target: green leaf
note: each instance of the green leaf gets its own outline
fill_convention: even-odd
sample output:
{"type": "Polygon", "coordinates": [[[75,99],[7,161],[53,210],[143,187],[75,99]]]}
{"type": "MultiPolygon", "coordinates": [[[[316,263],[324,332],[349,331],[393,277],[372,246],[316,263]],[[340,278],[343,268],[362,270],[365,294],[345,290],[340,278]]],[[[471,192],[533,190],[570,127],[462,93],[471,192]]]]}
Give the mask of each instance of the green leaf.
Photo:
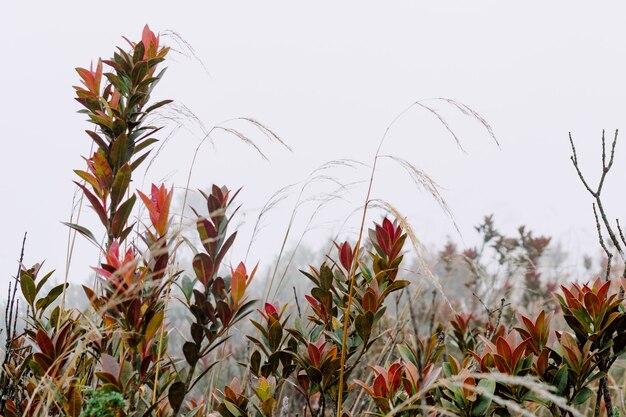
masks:
{"type": "Polygon", "coordinates": [[[138,112],[140,111],[140,107],[139,109],[138,106],[142,100],[145,100],[145,93],[141,92],[136,92],[129,97],[127,106],[131,111],[138,112]]]}
{"type": "Polygon", "coordinates": [[[223,403],[230,413],[235,417],[241,417],[242,415],[237,406],[232,403],[227,399],[223,403]]]}
{"type": "Polygon", "coordinates": [[[417,360],[415,356],[409,347],[404,344],[400,344],[402,345],[397,345],[398,352],[399,352],[401,357],[407,362],[414,363],[412,364],[417,364],[417,360]]]}
{"type": "Polygon", "coordinates": [[[69,283],[63,283],[52,288],[48,293],[45,298],[48,298],[49,300],[48,304],[45,306],[52,304],[63,292],[69,285],[69,283]]]}
{"type": "Polygon", "coordinates": [[[20,284],[23,296],[30,306],[32,307],[37,293],[34,281],[30,274],[26,273],[22,273],[20,276],[20,284]]]}
{"type": "Polygon", "coordinates": [[[246,339],[247,338],[251,341],[264,352],[265,355],[268,356],[270,355],[270,351],[269,353],[266,348],[262,342],[256,338],[249,335],[246,335],[246,339]]]}
{"type": "Polygon", "coordinates": [[[136,200],[136,196],[134,193],[129,199],[122,203],[115,213],[111,226],[111,230],[113,237],[118,238],[120,237],[124,230],[124,226],[125,226],[131,213],[136,200]]]}
{"type": "Polygon", "coordinates": [[[96,177],[89,173],[85,171],[79,170],[74,170],[74,171],[79,177],[92,186],[92,187],[96,193],[96,194],[101,195],[102,191],[100,185],[97,180],[96,177]]]}
{"type": "Polygon", "coordinates": [[[276,351],[280,345],[282,339],[283,331],[281,323],[279,321],[275,321],[272,325],[269,330],[268,340],[269,342],[269,346],[272,351],[276,351]]]}
{"type": "Polygon", "coordinates": [[[482,389],[483,393],[475,403],[472,409],[472,416],[479,417],[489,415],[488,410],[491,405],[496,386],[496,382],[492,380],[482,379],[478,384],[478,388],[482,389]]]}
{"type": "MultiPolygon", "coordinates": [[[[136,84],[138,84],[144,79],[147,74],[149,68],[147,62],[143,61],[139,61],[141,62],[136,63],[132,71],[131,77],[132,81],[136,84]]],[[[132,108],[132,105],[128,104],[130,105],[128,106],[132,108]]]]}
{"type": "Polygon", "coordinates": [[[557,395],[563,395],[567,387],[568,377],[568,372],[566,366],[561,366],[555,374],[553,383],[555,386],[557,395]]]}
{"type": "Polygon", "coordinates": [[[45,310],[50,303],[50,301],[48,297],[44,297],[39,299],[38,299],[35,304],[35,311],[41,311],[45,310]]]}
{"type": "Polygon", "coordinates": [[[106,130],[104,129],[109,129],[109,131],[112,127],[112,122],[110,118],[98,115],[94,113],[89,113],[89,118],[95,123],[99,125],[101,129],[106,130]]]}
{"type": "MultiPolygon", "coordinates": [[[[338,332],[328,332],[326,333],[337,345],[341,346],[342,344],[342,335],[337,333],[338,332]]],[[[337,329],[337,331],[341,333],[342,329],[337,329]]]]}
{"type": "Polygon", "coordinates": [[[145,110],[145,113],[148,113],[161,107],[172,102],[173,102],[173,100],[167,99],[168,100],[163,100],[152,105],[145,110]]]}
{"type": "Polygon", "coordinates": [[[60,306],[56,306],[52,311],[50,314],[49,319],[49,323],[58,323],[60,312],[60,306]]]}
{"type": "Polygon", "coordinates": [[[92,232],[86,228],[77,224],[75,224],[67,222],[63,222],[61,223],[65,225],[76,231],[85,237],[93,243],[99,247],[100,246],[92,232]]]}
{"type": "MultiPolygon", "coordinates": [[[[238,232],[233,232],[229,237],[224,240],[218,240],[218,247],[222,246],[219,252],[215,258],[215,263],[219,265],[234,242],[238,232]]],[[[225,228],[222,233],[226,232],[225,228]]]]}
{"type": "Polygon", "coordinates": [[[570,402],[574,405],[580,405],[586,402],[594,392],[588,387],[584,387],[580,389],[576,395],[570,402]]]}
{"type": "Polygon", "coordinates": [[[44,370],[39,364],[36,360],[32,360],[32,359],[28,361],[28,363],[29,367],[35,375],[39,376],[43,375],[45,371],[44,370]]]}
{"type": "MultiPolygon", "coordinates": [[[[154,88],[159,82],[163,75],[167,69],[167,67],[161,70],[156,76],[145,79],[142,83],[148,85],[147,93],[150,94],[154,88]]],[[[161,58],[158,58],[160,59],[154,59],[150,60],[150,65],[152,66],[157,64],[155,63],[162,62],[160,61],[165,59],[161,58]]]]}
{"type": "Polygon", "coordinates": [[[148,138],[136,143],[134,149],[134,154],[136,154],[147,147],[148,146],[159,141],[155,138],[148,138]]]}
{"type": "Polygon", "coordinates": [[[355,327],[358,334],[363,341],[367,341],[371,334],[372,326],[374,317],[372,312],[369,311],[364,314],[358,315],[355,320],[355,327]]]}
{"type": "Polygon", "coordinates": [[[315,285],[319,286],[320,284],[318,279],[313,275],[305,271],[301,270],[299,270],[300,272],[312,281],[315,285]]]}
{"type": "Polygon", "coordinates": [[[127,85],[125,81],[124,80],[113,73],[105,73],[104,75],[106,76],[109,81],[116,89],[122,95],[127,95],[128,91],[127,85]]]}
{"type": "Polygon", "coordinates": [[[383,292],[381,296],[381,298],[385,299],[391,293],[401,289],[404,288],[410,284],[410,281],[402,280],[397,280],[390,284],[383,292]]]}
{"type": "Polygon", "coordinates": [[[323,264],[320,271],[320,288],[325,292],[329,291],[332,287],[333,279],[333,274],[331,269],[325,264],[323,264]]]}
{"type": "MultiPolygon", "coordinates": [[[[127,130],[127,126],[126,122],[116,115],[117,111],[113,109],[113,114],[115,118],[112,127],[111,136],[117,138],[122,135],[125,135],[125,131],[127,130]]],[[[119,166],[118,167],[124,163],[124,161],[117,161],[115,166],[119,166]]],[[[112,144],[115,142],[113,140],[112,144]]]]}
{"type": "Polygon", "coordinates": [[[131,164],[131,170],[136,170],[141,163],[146,159],[149,154],[150,154],[151,150],[149,150],[143,154],[135,159],[131,164]]]}
{"type": "Polygon", "coordinates": [[[182,277],[181,288],[181,289],[188,303],[190,300],[193,292],[193,288],[195,283],[196,282],[186,275],[182,277]]]}
{"type": "Polygon", "coordinates": [[[110,159],[111,157],[112,167],[114,170],[120,167],[128,162],[129,158],[129,140],[126,134],[122,133],[114,140],[111,146],[110,159]]]}
{"type": "Polygon", "coordinates": [[[136,43],[133,53],[133,61],[140,61],[143,59],[146,48],[150,46],[143,45],[143,41],[136,43]]]}
{"type": "Polygon", "coordinates": [[[156,334],[163,321],[164,313],[163,311],[158,311],[150,320],[146,328],[145,334],[144,339],[145,337],[146,342],[150,341],[156,334]]]}
{"type": "Polygon", "coordinates": [[[265,339],[268,340],[269,338],[270,337],[268,332],[262,324],[257,321],[250,319],[250,323],[259,330],[265,339]]]}
{"type": "Polygon", "coordinates": [[[233,324],[239,321],[244,318],[252,312],[255,305],[258,301],[253,299],[248,301],[242,305],[238,307],[233,317],[233,324]]]}
{"type": "Polygon", "coordinates": [[[589,385],[595,381],[600,379],[607,375],[606,374],[605,372],[597,372],[594,374],[585,381],[585,385],[589,385]]]}
{"type": "Polygon", "coordinates": [[[44,278],[39,279],[36,285],[36,292],[38,293],[55,271],[54,270],[49,272],[43,277],[44,278]]]}
{"type": "Polygon", "coordinates": [[[116,174],[113,181],[111,193],[111,206],[115,211],[117,208],[119,203],[122,199],[128,188],[130,181],[132,172],[130,167],[128,164],[124,164],[119,170],[116,174]]]}
{"type": "Polygon", "coordinates": [[[133,229],[135,223],[132,223],[131,225],[122,231],[119,237],[119,241],[125,241],[128,236],[133,229]]]}

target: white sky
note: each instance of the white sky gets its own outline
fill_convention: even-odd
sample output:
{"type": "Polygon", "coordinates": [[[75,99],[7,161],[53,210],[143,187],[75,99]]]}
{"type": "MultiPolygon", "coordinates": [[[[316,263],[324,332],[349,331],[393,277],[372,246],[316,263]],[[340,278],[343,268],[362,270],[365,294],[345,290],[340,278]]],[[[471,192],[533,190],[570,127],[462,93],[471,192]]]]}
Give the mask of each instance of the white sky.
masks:
{"type": "MultiPolygon", "coordinates": [[[[123,45],[122,35],[138,40],[144,23],[163,33],[168,30],[179,33],[194,49],[207,71],[196,60],[174,53],[158,94],[190,108],[207,128],[232,117],[250,116],[267,124],[295,149],[293,154],[267,143],[262,135],[254,135],[272,162],[260,161],[249,148],[225,135],[215,135],[215,147],[204,146],[190,185],[199,189],[215,182],[244,187],[240,200],[249,215],[234,257],[243,257],[254,216],[270,195],[284,185],[305,179],[311,171],[328,160],[350,158],[370,163],[381,135],[394,117],[415,100],[436,97],[451,97],[479,111],[491,123],[502,147],[498,149],[480,125],[439,104],[469,153],[459,152],[450,136],[432,115],[421,109],[407,113],[391,132],[383,152],[403,157],[429,173],[441,186],[467,244],[475,241],[473,226],[491,212],[503,230],[513,231],[520,223],[554,237],[573,253],[598,251],[590,201],[569,162],[568,130],[574,134],[583,168],[595,179],[599,175],[600,130],[623,128],[626,91],[626,26],[622,23],[626,10],[622,2],[523,2],[484,1],[428,2],[316,2],[306,6],[296,2],[174,2],[148,1],[62,4],[61,2],[5,2],[0,18],[1,57],[0,73],[2,144],[0,158],[3,234],[0,243],[0,273],[5,283],[14,273],[23,231],[29,231],[26,263],[44,259],[63,276],[68,230],[59,222],[68,220],[74,190],[72,169],[84,168],[80,156],[88,153],[90,139],[82,132],[89,127],[78,111],[71,86],[79,82],[73,68],[110,55],[115,45],[123,45]]],[[[422,241],[439,244],[449,235],[459,240],[451,224],[425,193],[416,190],[402,170],[385,160],[375,184],[374,197],[389,200],[407,215],[422,241]]],[[[145,185],[166,177],[168,182],[183,187],[200,131],[191,121],[170,140],[151,169],[145,185]]],[[[287,202],[273,212],[249,259],[269,265],[280,244],[294,202],[287,202]]],[[[618,146],[615,167],[604,190],[610,216],[624,218],[626,159],[626,137],[618,146]]],[[[348,201],[324,212],[314,224],[330,227],[306,236],[312,246],[336,229],[348,213],[362,203],[365,193],[361,187],[347,197],[348,201]]],[[[71,273],[71,281],[85,281],[97,255],[94,249],[80,241],[71,273]]],[[[345,181],[368,178],[367,170],[338,170],[332,174],[345,181]]],[[[301,221],[293,234],[297,239],[304,227],[301,221]]],[[[82,224],[95,226],[90,216],[82,224]]],[[[176,47],[171,37],[163,40],[176,47]]]]}

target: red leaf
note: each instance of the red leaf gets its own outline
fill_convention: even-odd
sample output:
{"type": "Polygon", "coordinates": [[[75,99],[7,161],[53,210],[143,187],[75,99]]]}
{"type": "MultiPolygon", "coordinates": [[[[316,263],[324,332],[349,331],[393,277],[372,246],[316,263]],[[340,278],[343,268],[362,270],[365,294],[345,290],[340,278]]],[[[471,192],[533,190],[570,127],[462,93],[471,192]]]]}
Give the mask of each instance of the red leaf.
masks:
{"type": "Polygon", "coordinates": [[[42,353],[51,358],[55,358],[55,349],[51,339],[49,337],[46,332],[41,329],[38,329],[36,335],[36,340],[37,344],[42,352],[42,353]]]}
{"type": "Polygon", "coordinates": [[[231,296],[233,300],[235,307],[243,297],[246,289],[246,282],[247,278],[245,266],[242,262],[235,270],[231,270],[231,296]]]}
{"type": "Polygon", "coordinates": [[[194,271],[196,275],[200,281],[205,287],[209,285],[210,281],[213,277],[214,273],[214,266],[210,258],[207,254],[203,253],[199,253],[194,256],[192,264],[194,271]]]}
{"type": "Polygon", "coordinates": [[[378,307],[378,301],[376,296],[374,292],[371,288],[368,288],[363,297],[362,302],[362,307],[363,307],[365,311],[370,311],[373,313],[375,313],[378,307]]]}
{"type": "Polygon", "coordinates": [[[387,397],[388,391],[386,384],[386,379],[384,375],[383,374],[379,374],[375,379],[373,384],[373,388],[374,394],[377,397],[383,397],[383,398],[387,397]]]}
{"type": "Polygon", "coordinates": [[[511,363],[512,355],[512,350],[509,344],[506,340],[506,339],[502,337],[498,337],[496,341],[496,345],[498,354],[502,356],[504,360],[508,363],[511,363]]]}
{"type": "Polygon", "coordinates": [[[388,378],[390,386],[391,392],[395,393],[399,387],[402,380],[403,367],[400,363],[396,362],[391,365],[391,366],[388,372],[388,378]]]}
{"type": "Polygon", "coordinates": [[[318,349],[313,343],[309,343],[307,347],[309,357],[314,366],[318,366],[320,362],[321,358],[321,353],[318,349]]]}
{"type": "Polygon", "coordinates": [[[350,244],[346,241],[341,245],[340,250],[340,261],[345,270],[349,272],[351,270],[353,259],[353,252],[350,244]]]}
{"type": "Polygon", "coordinates": [[[265,313],[269,316],[276,315],[278,314],[277,310],[273,305],[269,303],[265,303],[264,307],[265,313]]]}
{"type": "Polygon", "coordinates": [[[495,365],[500,372],[505,373],[511,373],[511,370],[507,361],[501,356],[497,354],[493,354],[493,358],[495,365]]]}
{"type": "Polygon", "coordinates": [[[73,182],[80,187],[87,198],[104,226],[108,228],[108,220],[105,209],[97,197],[90,192],[85,186],[75,181],[73,182]]]}

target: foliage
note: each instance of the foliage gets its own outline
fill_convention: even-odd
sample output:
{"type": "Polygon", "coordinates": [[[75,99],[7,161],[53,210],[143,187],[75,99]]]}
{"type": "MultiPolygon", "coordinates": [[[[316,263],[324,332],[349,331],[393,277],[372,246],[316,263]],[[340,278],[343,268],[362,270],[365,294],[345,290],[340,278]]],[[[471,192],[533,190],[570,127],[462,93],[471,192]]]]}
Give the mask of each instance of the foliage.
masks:
{"type": "Polygon", "coordinates": [[[255,300],[249,288],[258,268],[226,265],[238,231],[232,231],[238,193],[216,184],[202,195],[207,215],[194,211],[195,232],[200,242],[189,265],[181,267],[174,260],[182,242],[193,241],[181,228],[171,227],[173,187],[154,183],[146,193],[132,188],[133,176],[150,153],[161,127],[148,125],[149,116],[171,100],[151,103],[151,93],[166,71],[159,68],[169,51],[146,25],[141,40],[118,49],[109,60],[98,60],[95,69],[77,68],[83,86],[75,87],[76,96],[94,129],[85,131],[97,150],[84,159],[86,168],[74,171],[79,179],[76,183],[101,225],[101,233],[71,222],[66,225],[98,248],[102,259],[93,268],[97,280],[82,287],[90,306],[82,311],[64,302],[68,284],[49,285],[53,272],[44,273],[41,264],[20,267],[7,310],[7,343],[1,377],[0,416],[69,416],[73,417],[176,416],[268,417],[281,415],[340,416],[505,416],[526,413],[571,417],[593,408],[595,414],[614,415],[608,379],[615,364],[626,351],[625,279],[606,278],[584,283],[564,283],[554,295],[555,285],[542,276],[539,266],[551,241],[521,226],[513,238],[497,231],[492,215],[476,228],[483,245],[459,253],[451,242],[438,255],[446,278],[460,273],[475,302],[462,304],[445,298],[428,304],[411,283],[416,275],[407,264],[407,238],[414,244],[413,232],[401,216],[386,216],[355,241],[337,241],[322,263],[300,272],[312,285],[302,300],[296,296],[297,314],[290,305],[255,300]],[[189,320],[180,331],[186,339],[179,350],[169,346],[171,302],[180,302],[189,320]],[[229,354],[240,362],[231,383],[224,384],[219,375],[229,354]],[[23,331],[17,331],[15,294],[18,282],[25,309],[23,331]],[[240,338],[249,344],[245,352],[233,340],[247,325],[251,328],[240,338]],[[138,221],[138,205],[148,213],[149,222],[138,221]],[[521,282],[526,291],[514,302],[515,286],[521,282]],[[409,300],[400,311],[402,296],[409,300]],[[498,268],[489,267],[490,256],[498,268]],[[243,320],[256,310],[252,319],[243,320]]]}

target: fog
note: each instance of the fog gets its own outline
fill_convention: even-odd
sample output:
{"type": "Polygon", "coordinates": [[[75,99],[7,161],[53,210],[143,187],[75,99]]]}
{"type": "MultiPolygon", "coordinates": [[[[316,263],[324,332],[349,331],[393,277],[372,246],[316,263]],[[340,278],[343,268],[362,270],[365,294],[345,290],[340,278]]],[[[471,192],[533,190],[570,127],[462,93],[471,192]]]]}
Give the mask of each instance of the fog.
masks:
{"type": "MultiPolygon", "coordinates": [[[[199,149],[189,188],[205,188],[214,183],[241,188],[241,233],[232,261],[244,259],[258,212],[278,188],[297,183],[287,198],[267,215],[247,259],[268,266],[278,252],[302,185],[316,168],[331,160],[351,159],[371,165],[380,139],[391,122],[414,101],[440,97],[455,99],[480,113],[490,124],[501,146],[497,146],[482,125],[441,100],[424,101],[443,117],[462,143],[463,153],[448,130],[433,113],[417,105],[403,115],[390,129],[381,152],[404,158],[437,180],[459,230],[427,193],[415,186],[404,170],[390,159],[380,159],[372,197],[390,202],[407,217],[420,239],[428,245],[440,245],[449,237],[466,246],[475,243],[474,225],[491,212],[502,230],[514,231],[521,223],[560,242],[571,255],[572,269],[582,262],[581,253],[599,254],[591,203],[570,162],[569,131],[576,141],[581,166],[593,183],[599,177],[602,128],[611,139],[615,129],[623,127],[626,91],[626,30],[623,3],[543,2],[514,3],[497,1],[449,2],[317,2],[305,5],[294,2],[184,2],[138,1],[97,3],[7,2],[0,17],[2,56],[0,68],[2,147],[0,154],[3,234],[0,244],[1,289],[15,272],[22,236],[27,231],[26,264],[46,260],[47,269],[58,269],[57,280],[65,275],[69,231],[60,222],[69,220],[75,190],[73,169],[82,169],[91,145],[71,87],[79,82],[74,68],[110,55],[124,36],[137,40],[146,22],[173,48],[168,71],[158,88],[158,97],[175,99],[176,106],[162,113],[170,134],[147,174],[136,178],[134,185],[145,191],[152,181],[176,185],[178,208],[197,146],[210,128],[234,117],[251,117],[269,126],[293,149],[292,153],[242,122],[227,122],[246,131],[267,157],[267,162],[252,148],[226,132],[217,132],[199,149]]],[[[321,247],[330,235],[354,236],[359,216],[349,216],[365,199],[365,186],[359,182],[308,222],[318,203],[312,201],[299,207],[288,245],[293,246],[303,234],[308,246],[321,247]]],[[[618,143],[615,165],[603,190],[609,217],[624,217],[625,142],[618,143]]],[[[99,253],[78,237],[69,275],[72,282],[88,280],[99,253]]],[[[370,168],[335,167],[326,174],[345,184],[369,180],[370,168]]],[[[337,187],[337,183],[322,180],[304,191],[304,200],[337,187]]],[[[99,231],[85,205],[79,222],[99,231]]],[[[381,211],[374,211],[370,219],[380,220],[381,211]]]]}

